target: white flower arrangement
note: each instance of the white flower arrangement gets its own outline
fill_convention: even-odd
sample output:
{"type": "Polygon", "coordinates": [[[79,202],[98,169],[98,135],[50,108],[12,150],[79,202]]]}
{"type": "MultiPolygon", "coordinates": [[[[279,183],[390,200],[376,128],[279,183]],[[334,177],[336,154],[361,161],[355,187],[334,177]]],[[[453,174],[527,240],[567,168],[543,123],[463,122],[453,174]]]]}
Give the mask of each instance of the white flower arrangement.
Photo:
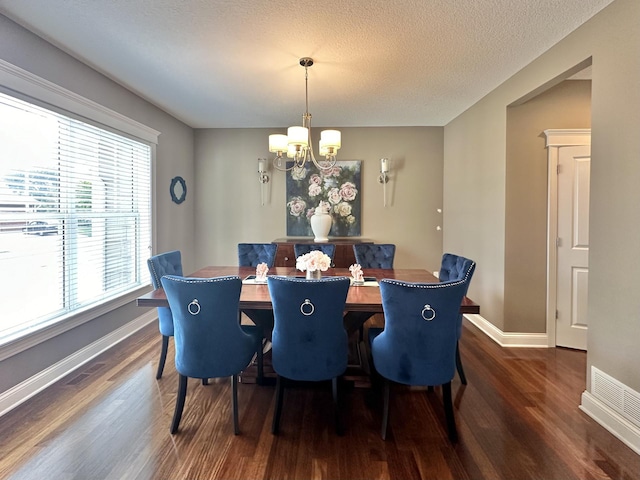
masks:
{"type": "Polygon", "coordinates": [[[327,271],[331,264],[331,258],[320,250],[315,250],[297,257],[296,262],[296,268],[301,271],[317,271],[315,270],[327,271]]]}

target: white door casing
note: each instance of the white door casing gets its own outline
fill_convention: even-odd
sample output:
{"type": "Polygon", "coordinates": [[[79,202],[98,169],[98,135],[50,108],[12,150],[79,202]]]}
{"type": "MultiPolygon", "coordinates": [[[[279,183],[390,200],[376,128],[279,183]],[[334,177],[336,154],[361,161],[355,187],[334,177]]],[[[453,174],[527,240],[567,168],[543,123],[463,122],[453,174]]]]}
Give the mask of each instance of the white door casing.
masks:
{"type": "Polygon", "coordinates": [[[548,185],[548,206],[547,333],[550,347],[561,346],[586,350],[587,330],[586,317],[588,286],[588,248],[590,164],[590,130],[546,130],[547,139],[549,180],[548,185]]]}

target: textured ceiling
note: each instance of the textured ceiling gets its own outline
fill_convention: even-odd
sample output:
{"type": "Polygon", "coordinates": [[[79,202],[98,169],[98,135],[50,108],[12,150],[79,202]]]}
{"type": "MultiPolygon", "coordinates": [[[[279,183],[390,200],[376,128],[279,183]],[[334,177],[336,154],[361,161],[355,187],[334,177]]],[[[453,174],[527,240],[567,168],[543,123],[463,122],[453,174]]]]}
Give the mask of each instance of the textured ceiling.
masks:
{"type": "Polygon", "coordinates": [[[309,108],[314,126],[443,126],[613,1],[607,0],[137,0],[0,0],[0,13],[4,15],[193,127],[282,127],[299,123],[304,109],[304,70],[298,63],[300,57],[311,56],[316,62],[309,70],[309,108]]]}

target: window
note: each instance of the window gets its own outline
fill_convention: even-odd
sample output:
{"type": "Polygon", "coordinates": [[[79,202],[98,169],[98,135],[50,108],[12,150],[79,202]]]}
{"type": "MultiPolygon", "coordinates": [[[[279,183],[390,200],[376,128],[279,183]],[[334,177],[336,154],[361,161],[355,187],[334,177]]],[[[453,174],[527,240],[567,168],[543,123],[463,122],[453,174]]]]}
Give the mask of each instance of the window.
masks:
{"type": "Polygon", "coordinates": [[[149,283],[146,263],[151,243],[151,173],[152,151],[150,145],[4,94],[0,93],[0,269],[0,345],[132,291],[149,283]]]}

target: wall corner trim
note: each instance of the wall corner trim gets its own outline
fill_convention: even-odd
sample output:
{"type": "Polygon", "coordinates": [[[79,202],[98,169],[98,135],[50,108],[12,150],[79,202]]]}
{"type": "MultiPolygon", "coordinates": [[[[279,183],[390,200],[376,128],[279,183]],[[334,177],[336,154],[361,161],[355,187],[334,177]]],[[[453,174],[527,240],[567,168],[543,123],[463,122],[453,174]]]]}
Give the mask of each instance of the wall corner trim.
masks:
{"type": "Polygon", "coordinates": [[[515,348],[519,347],[526,348],[549,348],[547,334],[545,333],[522,333],[504,332],[478,314],[468,314],[463,317],[475,326],[502,347],[508,347],[515,348]]]}

